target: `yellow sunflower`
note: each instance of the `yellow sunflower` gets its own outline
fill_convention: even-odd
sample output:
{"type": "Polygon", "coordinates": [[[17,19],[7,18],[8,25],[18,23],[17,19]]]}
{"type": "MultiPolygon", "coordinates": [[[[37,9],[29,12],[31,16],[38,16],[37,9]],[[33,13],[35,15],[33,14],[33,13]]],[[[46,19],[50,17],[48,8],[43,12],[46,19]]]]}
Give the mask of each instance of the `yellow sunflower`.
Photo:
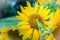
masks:
{"type": "Polygon", "coordinates": [[[24,35],[23,38],[23,40],[25,40],[27,38],[31,38],[33,40],[38,40],[40,35],[40,32],[38,27],[37,22],[40,22],[44,27],[45,23],[48,23],[46,20],[50,18],[50,15],[51,17],[53,13],[49,15],[48,14],[50,13],[50,9],[47,7],[44,8],[44,6],[41,6],[38,10],[38,2],[35,3],[34,7],[31,7],[31,5],[28,1],[27,3],[27,7],[23,7],[21,6],[20,5],[21,9],[22,12],[17,11],[19,12],[17,12],[18,14],[16,17],[22,21],[18,23],[17,26],[19,26],[21,33],[20,35],[24,35]]]}
{"type": "Polygon", "coordinates": [[[57,40],[59,36],[60,38],[60,9],[57,9],[55,13],[52,17],[52,21],[51,24],[53,33],[57,40]]]}
{"type": "Polygon", "coordinates": [[[59,29],[60,25],[60,9],[57,9],[55,13],[52,17],[51,26],[52,24],[52,29],[54,32],[54,29],[58,27],[59,29]]]}
{"type": "Polygon", "coordinates": [[[3,40],[21,40],[23,39],[20,37],[23,37],[18,35],[20,34],[18,28],[15,28],[14,26],[10,28],[8,28],[4,26],[1,30],[1,36],[3,40]]]}

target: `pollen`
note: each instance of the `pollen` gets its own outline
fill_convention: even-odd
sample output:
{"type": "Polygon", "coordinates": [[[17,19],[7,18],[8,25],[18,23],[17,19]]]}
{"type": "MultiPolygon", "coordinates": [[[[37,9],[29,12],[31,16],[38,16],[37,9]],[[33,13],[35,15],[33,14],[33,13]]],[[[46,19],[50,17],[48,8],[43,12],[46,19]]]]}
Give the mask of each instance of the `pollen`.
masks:
{"type": "Polygon", "coordinates": [[[32,28],[37,29],[38,29],[37,21],[37,19],[39,23],[40,22],[42,24],[44,24],[43,19],[40,15],[36,14],[32,14],[31,16],[30,14],[29,21],[29,22],[32,28]]]}

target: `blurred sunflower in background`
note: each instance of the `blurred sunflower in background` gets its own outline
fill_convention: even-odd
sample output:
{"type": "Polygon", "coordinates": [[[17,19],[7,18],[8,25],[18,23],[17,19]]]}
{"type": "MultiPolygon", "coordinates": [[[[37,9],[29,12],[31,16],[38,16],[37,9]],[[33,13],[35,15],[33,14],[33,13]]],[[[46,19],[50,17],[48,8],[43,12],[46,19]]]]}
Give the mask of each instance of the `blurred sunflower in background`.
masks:
{"type": "Polygon", "coordinates": [[[48,3],[48,2],[52,3],[54,1],[52,0],[38,0],[38,1],[41,5],[45,3],[49,4],[48,3]]]}
{"type": "Polygon", "coordinates": [[[50,9],[48,7],[40,6],[39,10],[38,7],[38,2],[35,3],[34,7],[31,7],[31,5],[27,0],[27,7],[23,7],[21,6],[20,5],[21,9],[22,12],[17,11],[18,15],[16,17],[20,20],[22,21],[17,24],[17,25],[20,29],[20,33],[21,31],[20,35],[23,35],[23,40],[28,39],[26,38],[30,38],[32,40],[39,40],[40,38],[41,32],[39,30],[38,22],[42,24],[43,26],[46,25],[47,25],[48,21],[45,21],[48,19],[52,16],[53,12],[49,15],[50,11],[50,9]]]}
{"type": "Polygon", "coordinates": [[[60,6],[60,0],[56,0],[57,4],[59,4],[60,6]]]}
{"type": "Polygon", "coordinates": [[[20,33],[19,32],[18,28],[17,28],[13,26],[10,28],[8,28],[4,26],[1,30],[1,37],[2,39],[0,40],[22,40],[21,36],[22,37],[21,35],[19,36],[20,33]]]}
{"type": "Polygon", "coordinates": [[[38,0],[40,4],[47,3],[49,1],[47,0],[38,0]]]}
{"type": "Polygon", "coordinates": [[[54,15],[53,13],[51,24],[53,30],[53,32],[55,28],[59,27],[60,23],[60,9],[57,9],[55,13],[54,15]]]}
{"type": "Polygon", "coordinates": [[[60,39],[59,36],[60,38],[60,9],[57,9],[55,13],[52,17],[52,21],[51,24],[53,33],[56,38],[56,40],[60,39]]]}

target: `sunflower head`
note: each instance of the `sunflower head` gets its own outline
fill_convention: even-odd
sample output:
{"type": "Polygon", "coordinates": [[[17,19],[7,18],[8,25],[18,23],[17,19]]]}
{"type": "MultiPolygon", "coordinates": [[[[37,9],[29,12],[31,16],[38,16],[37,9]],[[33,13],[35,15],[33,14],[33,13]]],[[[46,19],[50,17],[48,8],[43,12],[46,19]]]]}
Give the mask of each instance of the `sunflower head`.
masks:
{"type": "Polygon", "coordinates": [[[27,7],[25,7],[19,6],[21,7],[21,11],[23,12],[19,12],[18,10],[17,14],[18,12],[18,16],[15,16],[19,19],[23,21],[21,22],[20,22],[19,21],[18,26],[22,25],[21,23],[24,22],[23,24],[24,25],[24,24],[28,24],[29,25],[33,28],[39,29],[38,28],[37,21],[41,23],[43,26],[46,22],[47,24],[47,21],[45,21],[51,17],[53,13],[52,12],[49,16],[48,14],[50,13],[50,9],[48,7],[40,6],[39,10],[38,7],[38,2],[36,2],[33,8],[29,2],[27,2],[27,7]]]}
{"type": "Polygon", "coordinates": [[[37,21],[37,19],[39,23],[40,21],[43,25],[44,24],[43,19],[40,15],[36,14],[32,14],[29,18],[29,22],[32,27],[33,28],[38,29],[37,21]]]}
{"type": "Polygon", "coordinates": [[[22,37],[23,36],[18,35],[20,34],[18,28],[13,27],[9,28],[8,28],[4,26],[1,30],[1,35],[4,40],[17,40],[21,39],[22,40],[21,36],[22,37]]]}

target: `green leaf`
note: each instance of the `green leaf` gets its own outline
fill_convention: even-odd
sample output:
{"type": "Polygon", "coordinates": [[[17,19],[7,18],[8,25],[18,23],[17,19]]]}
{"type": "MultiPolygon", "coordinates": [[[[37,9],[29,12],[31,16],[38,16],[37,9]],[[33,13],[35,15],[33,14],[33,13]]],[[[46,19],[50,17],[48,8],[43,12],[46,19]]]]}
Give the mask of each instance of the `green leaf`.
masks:
{"type": "Polygon", "coordinates": [[[44,30],[44,29],[43,25],[39,22],[38,21],[37,19],[37,24],[39,29],[42,31],[44,30]]]}

